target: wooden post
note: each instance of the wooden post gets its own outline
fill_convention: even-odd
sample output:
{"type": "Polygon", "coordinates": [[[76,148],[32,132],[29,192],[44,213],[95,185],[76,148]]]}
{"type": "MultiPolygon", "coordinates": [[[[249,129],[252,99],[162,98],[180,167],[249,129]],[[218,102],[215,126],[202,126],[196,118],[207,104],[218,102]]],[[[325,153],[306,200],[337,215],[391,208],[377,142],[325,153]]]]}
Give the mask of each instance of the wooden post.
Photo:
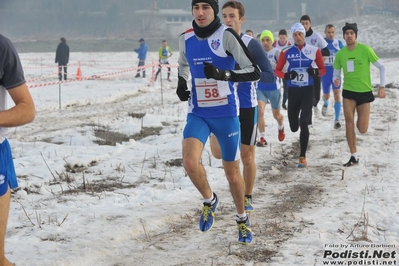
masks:
{"type": "Polygon", "coordinates": [[[59,109],[61,109],[61,81],[59,84],[59,109]]]}

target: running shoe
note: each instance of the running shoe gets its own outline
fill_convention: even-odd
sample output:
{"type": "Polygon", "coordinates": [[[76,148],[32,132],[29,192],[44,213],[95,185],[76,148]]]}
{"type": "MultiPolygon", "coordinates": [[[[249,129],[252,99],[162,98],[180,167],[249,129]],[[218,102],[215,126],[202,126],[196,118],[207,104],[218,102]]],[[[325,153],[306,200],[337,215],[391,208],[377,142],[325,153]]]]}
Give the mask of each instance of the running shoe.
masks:
{"type": "Polygon", "coordinates": [[[338,129],[341,128],[341,125],[339,121],[338,120],[334,122],[334,129],[338,129]]]}
{"type": "Polygon", "coordinates": [[[358,165],[359,161],[359,159],[357,159],[353,156],[351,156],[350,160],[342,166],[348,167],[358,165]]]}
{"type": "Polygon", "coordinates": [[[280,142],[284,140],[285,138],[284,128],[283,128],[280,130],[279,128],[278,133],[278,138],[280,142]]]}
{"type": "Polygon", "coordinates": [[[285,110],[287,110],[287,105],[286,104],[282,104],[282,108],[285,110]]]}
{"type": "Polygon", "coordinates": [[[245,211],[248,212],[252,212],[254,209],[252,205],[252,197],[249,197],[245,196],[245,211]]]}
{"type": "Polygon", "coordinates": [[[169,78],[168,77],[167,81],[171,82],[171,79],[169,78]]]}
{"type": "Polygon", "coordinates": [[[247,215],[246,220],[242,221],[237,221],[238,233],[238,240],[240,244],[247,244],[251,243],[252,239],[252,232],[249,218],[247,215]]]}
{"type": "Polygon", "coordinates": [[[202,212],[199,224],[199,227],[201,231],[205,232],[211,229],[214,223],[214,213],[216,209],[217,203],[218,205],[219,200],[216,194],[214,192],[214,197],[216,198],[215,202],[213,205],[209,203],[203,203],[203,212],[202,212]]]}
{"type": "Polygon", "coordinates": [[[322,111],[321,112],[323,116],[326,116],[327,114],[327,106],[324,106],[323,104],[322,111]]]}
{"type": "Polygon", "coordinates": [[[261,139],[256,143],[256,146],[261,147],[265,147],[267,146],[267,142],[265,138],[263,137],[259,138],[261,139]]]}
{"type": "Polygon", "coordinates": [[[306,158],[304,157],[299,157],[298,169],[299,168],[305,168],[307,165],[306,158]]]}

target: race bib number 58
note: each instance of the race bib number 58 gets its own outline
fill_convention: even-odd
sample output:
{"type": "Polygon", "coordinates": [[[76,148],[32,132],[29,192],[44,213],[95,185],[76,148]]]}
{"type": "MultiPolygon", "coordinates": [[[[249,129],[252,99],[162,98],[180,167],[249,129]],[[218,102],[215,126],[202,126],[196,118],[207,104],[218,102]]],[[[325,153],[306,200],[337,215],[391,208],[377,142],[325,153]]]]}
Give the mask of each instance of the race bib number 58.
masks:
{"type": "Polygon", "coordinates": [[[218,84],[216,80],[212,79],[196,78],[195,81],[195,86],[197,97],[197,102],[199,107],[213,107],[218,106],[225,105],[229,104],[226,96],[221,96],[218,89],[218,84]]]}

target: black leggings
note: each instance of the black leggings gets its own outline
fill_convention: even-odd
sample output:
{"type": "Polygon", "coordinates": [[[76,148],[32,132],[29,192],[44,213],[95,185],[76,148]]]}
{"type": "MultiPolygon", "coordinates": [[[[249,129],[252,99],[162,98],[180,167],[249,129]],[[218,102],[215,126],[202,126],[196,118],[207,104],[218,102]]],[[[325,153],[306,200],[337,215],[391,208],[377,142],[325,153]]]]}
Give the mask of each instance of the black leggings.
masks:
{"type": "Polygon", "coordinates": [[[295,132],[300,128],[300,156],[305,157],[309,139],[309,131],[308,126],[311,120],[312,113],[313,97],[313,86],[299,87],[288,87],[288,118],[290,126],[291,131],[295,132]]]}
{"type": "Polygon", "coordinates": [[[58,71],[59,81],[61,81],[64,76],[64,80],[67,80],[67,66],[65,65],[59,65],[58,67],[58,71]],[[62,70],[64,70],[64,73],[62,73],[62,70]]]}
{"type": "MultiPolygon", "coordinates": [[[[168,65],[167,70],[168,70],[167,75],[168,80],[170,78],[171,68],[169,65],[169,62],[165,62],[167,63],[162,63],[168,65]]],[[[156,73],[155,77],[156,79],[159,73],[160,73],[162,68],[162,64],[160,62],[158,70],[156,73]]]]}
{"type": "MultiPolygon", "coordinates": [[[[317,106],[319,101],[320,101],[321,95],[321,78],[319,76],[315,76],[314,78],[313,76],[314,81],[314,85],[313,86],[314,90],[313,91],[313,107],[315,107],[317,106]]],[[[312,125],[313,124],[312,119],[312,113],[311,116],[310,120],[309,125],[312,125]]]]}
{"type": "Polygon", "coordinates": [[[140,74],[140,71],[142,71],[143,78],[144,76],[145,78],[146,71],[144,66],[145,64],[145,60],[139,60],[137,71],[136,77],[137,75],[139,78],[140,74]]]}
{"type": "Polygon", "coordinates": [[[319,76],[315,76],[314,78],[313,76],[314,83],[314,87],[313,106],[316,107],[320,100],[321,96],[321,78],[319,76]]]}

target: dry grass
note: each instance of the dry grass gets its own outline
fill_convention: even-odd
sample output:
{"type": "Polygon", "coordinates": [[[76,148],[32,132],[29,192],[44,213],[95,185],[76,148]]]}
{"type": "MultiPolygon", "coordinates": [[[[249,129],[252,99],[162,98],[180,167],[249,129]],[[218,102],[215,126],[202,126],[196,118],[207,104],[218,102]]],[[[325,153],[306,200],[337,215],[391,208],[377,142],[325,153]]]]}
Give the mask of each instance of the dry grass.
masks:
{"type": "Polygon", "coordinates": [[[362,207],[361,214],[358,220],[351,230],[345,226],[350,232],[348,236],[347,235],[347,239],[349,239],[352,241],[363,241],[372,242],[368,235],[369,222],[369,218],[368,213],[365,212],[366,191],[367,192],[368,190],[368,189],[367,185],[364,191],[363,205],[362,207]]]}

